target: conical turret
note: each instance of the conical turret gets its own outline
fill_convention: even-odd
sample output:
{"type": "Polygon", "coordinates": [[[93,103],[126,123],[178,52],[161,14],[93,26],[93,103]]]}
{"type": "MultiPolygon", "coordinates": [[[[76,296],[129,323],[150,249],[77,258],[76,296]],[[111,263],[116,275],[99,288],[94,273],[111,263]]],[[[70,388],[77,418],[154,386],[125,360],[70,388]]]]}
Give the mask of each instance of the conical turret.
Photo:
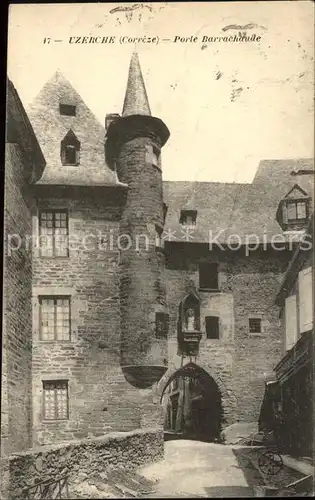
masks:
{"type": "Polygon", "coordinates": [[[115,169],[116,162],[120,150],[123,144],[137,137],[145,137],[150,138],[158,143],[159,147],[163,147],[168,139],[170,134],[168,129],[161,119],[152,116],[144,81],[139,60],[138,55],[135,51],[132,55],[129,68],[126,91],[124,101],[122,116],[112,121],[108,127],[106,133],[106,140],[105,151],[107,164],[113,169],[115,169]]]}
{"type": "Polygon", "coordinates": [[[120,267],[121,339],[121,355],[120,364],[126,380],[135,387],[144,389],[150,387],[161,378],[167,369],[168,352],[167,347],[168,319],[164,273],[165,259],[162,248],[156,243],[162,235],[164,222],[163,203],[161,149],[169,137],[169,131],[161,119],[152,116],[137,53],[133,53],[131,58],[122,115],[111,123],[107,129],[106,148],[106,157],[116,171],[120,181],[128,185],[127,200],[121,215],[120,226],[121,241],[130,240],[130,245],[121,252],[120,267]]]}
{"type": "Polygon", "coordinates": [[[129,70],[127,85],[122,114],[123,117],[137,115],[151,116],[151,112],[148,100],[147,94],[141,69],[139,61],[138,55],[135,51],[132,55],[130,63],[129,70]]]}

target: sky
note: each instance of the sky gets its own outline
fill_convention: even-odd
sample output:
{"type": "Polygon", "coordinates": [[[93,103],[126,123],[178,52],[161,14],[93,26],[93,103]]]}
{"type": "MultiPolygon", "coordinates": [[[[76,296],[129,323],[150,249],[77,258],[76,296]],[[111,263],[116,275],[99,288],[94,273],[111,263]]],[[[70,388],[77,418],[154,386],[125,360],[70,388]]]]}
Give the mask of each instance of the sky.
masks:
{"type": "Polygon", "coordinates": [[[251,182],[261,159],[307,158],[314,156],[314,110],[313,106],[314,38],[314,8],[311,1],[265,2],[246,2],[190,3],[165,3],[27,4],[10,6],[8,42],[8,76],[13,82],[26,109],[48,79],[59,69],[71,83],[100,122],[104,125],[106,113],[121,113],[127,80],[129,62],[133,49],[138,52],[152,113],[164,120],[172,135],[164,147],[162,155],[164,180],[210,181],[223,182],[251,182]],[[246,25],[242,30],[249,36],[261,37],[259,41],[238,43],[203,40],[203,37],[235,36],[246,25]],[[115,36],[115,44],[69,44],[69,37],[80,37],[115,36]],[[157,37],[157,43],[134,42],[134,37],[157,37]],[[176,36],[183,38],[197,37],[196,42],[173,41],[176,36]],[[131,37],[131,42],[121,42],[121,37],[131,37]],[[44,37],[51,38],[51,43],[44,43],[44,37]]]}

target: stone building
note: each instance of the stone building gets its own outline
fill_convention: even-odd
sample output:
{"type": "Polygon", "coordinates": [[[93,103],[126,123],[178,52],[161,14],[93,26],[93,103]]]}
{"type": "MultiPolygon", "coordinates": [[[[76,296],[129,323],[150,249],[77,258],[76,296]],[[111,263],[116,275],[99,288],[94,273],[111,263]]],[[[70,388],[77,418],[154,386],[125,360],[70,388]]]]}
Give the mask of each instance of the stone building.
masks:
{"type": "MultiPolygon", "coordinates": [[[[313,164],[310,160],[266,160],[261,162],[252,184],[184,182],[162,182],[162,149],[171,134],[161,119],[152,116],[137,54],[131,60],[122,115],[107,114],[103,128],[65,77],[58,72],[46,83],[26,114],[19,107],[24,127],[30,119],[35,136],[28,125],[30,161],[24,167],[23,201],[15,218],[13,230],[23,235],[32,231],[32,258],[29,250],[21,254],[27,263],[22,272],[12,269],[18,291],[12,304],[6,299],[5,311],[21,338],[13,342],[8,322],[4,331],[4,360],[12,359],[3,372],[10,374],[3,409],[12,425],[7,432],[7,440],[17,451],[38,445],[102,435],[111,432],[163,426],[163,409],[174,414],[169,399],[179,386],[174,431],[183,432],[183,414],[191,435],[202,435],[211,440],[216,439],[222,427],[237,421],[257,421],[267,378],[280,359],[282,338],[278,306],[273,299],[312,209],[312,181],[297,172],[313,164]],[[14,436],[21,423],[23,409],[23,439],[14,436]],[[186,398],[181,394],[186,386],[186,398]]],[[[12,139],[9,133],[6,173],[12,177],[10,150],[19,150],[20,137],[12,139]]],[[[16,252],[6,256],[6,269],[20,265],[16,252]]],[[[9,179],[6,183],[8,211],[10,203],[17,207],[9,179]]],[[[6,285],[7,294],[14,290],[6,285]]]]}
{"type": "Polygon", "coordinates": [[[8,79],[7,88],[7,110],[5,164],[4,262],[3,301],[2,371],[1,386],[1,456],[9,453],[32,446],[32,394],[31,390],[32,372],[32,246],[26,242],[32,231],[32,218],[31,214],[34,209],[34,202],[31,191],[31,185],[41,178],[45,165],[45,160],[26,113],[12,82],[8,79]]]}

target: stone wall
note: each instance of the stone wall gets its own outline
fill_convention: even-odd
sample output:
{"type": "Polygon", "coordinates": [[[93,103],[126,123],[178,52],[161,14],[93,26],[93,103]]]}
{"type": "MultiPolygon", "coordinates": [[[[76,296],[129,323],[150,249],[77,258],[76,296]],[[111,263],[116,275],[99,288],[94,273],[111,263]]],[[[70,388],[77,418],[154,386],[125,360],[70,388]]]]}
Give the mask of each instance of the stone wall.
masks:
{"type": "Polygon", "coordinates": [[[31,390],[32,326],[31,298],[32,288],[32,263],[31,246],[27,247],[27,237],[32,235],[31,222],[31,198],[26,180],[26,173],[31,167],[18,143],[7,143],[6,148],[5,179],[5,213],[4,246],[3,330],[2,345],[1,438],[1,455],[10,453],[28,448],[31,444],[31,390]]]}
{"type": "Polygon", "coordinates": [[[199,281],[198,264],[200,260],[205,258],[205,252],[191,246],[190,251],[176,253],[173,244],[170,256],[167,260],[166,278],[167,286],[167,300],[170,316],[169,359],[169,369],[158,385],[158,393],[161,393],[168,379],[181,365],[181,358],[178,354],[177,343],[177,327],[179,304],[192,287],[196,288],[200,296],[200,308],[202,336],[198,356],[194,362],[214,378],[221,392],[225,426],[239,420],[248,422],[257,420],[265,386],[265,376],[269,375],[276,363],[280,360],[281,348],[281,328],[279,322],[279,308],[274,303],[281,279],[286,268],[290,255],[286,252],[255,251],[247,257],[241,252],[207,252],[208,258],[219,262],[219,292],[199,291],[199,281]],[[220,339],[206,339],[204,319],[207,315],[220,316],[220,339]],[[248,324],[248,317],[258,317],[262,319],[263,331],[259,334],[250,334],[248,324]]]}
{"type": "MultiPolygon", "coordinates": [[[[133,387],[125,380],[120,367],[120,322],[118,265],[120,256],[116,248],[109,243],[99,247],[97,239],[90,237],[86,240],[87,248],[72,245],[68,258],[47,258],[34,254],[33,265],[33,393],[34,445],[102,435],[112,431],[127,431],[142,427],[147,421],[144,408],[149,408],[152,399],[148,391],[141,391],[133,387]],[[71,341],[43,341],[39,339],[39,312],[38,299],[39,295],[69,295],[71,299],[71,341]],[[42,413],[43,403],[43,380],[68,380],[69,398],[69,420],[44,421],[42,413]]],[[[94,189],[92,194],[83,193],[80,197],[38,198],[38,208],[67,208],[69,212],[69,234],[82,242],[83,237],[89,235],[113,235],[113,243],[119,232],[119,207],[109,204],[109,194],[104,189],[98,197],[94,189]]],[[[34,213],[34,236],[38,230],[38,216],[34,213]]]]}
{"type": "Polygon", "coordinates": [[[279,316],[279,307],[274,303],[278,289],[290,257],[290,252],[278,251],[271,252],[263,251],[261,252],[254,252],[248,257],[239,258],[235,263],[230,259],[226,280],[227,285],[234,290],[235,306],[235,330],[236,350],[233,365],[233,388],[238,404],[238,420],[247,422],[257,421],[264,393],[266,377],[272,376],[274,367],[281,358],[282,332],[279,316]],[[262,318],[262,333],[249,333],[248,320],[250,316],[262,318]]]}
{"type": "Polygon", "coordinates": [[[69,475],[69,493],[71,498],[72,487],[76,484],[78,476],[83,477],[108,472],[114,469],[131,470],[148,463],[154,462],[163,458],[164,451],[163,432],[153,429],[137,430],[129,432],[122,432],[112,433],[102,437],[34,449],[27,452],[12,455],[5,461],[9,470],[10,484],[9,490],[1,492],[3,500],[19,499],[23,498],[22,492],[25,488],[33,485],[37,482],[49,479],[56,479],[64,475],[69,475]]]}

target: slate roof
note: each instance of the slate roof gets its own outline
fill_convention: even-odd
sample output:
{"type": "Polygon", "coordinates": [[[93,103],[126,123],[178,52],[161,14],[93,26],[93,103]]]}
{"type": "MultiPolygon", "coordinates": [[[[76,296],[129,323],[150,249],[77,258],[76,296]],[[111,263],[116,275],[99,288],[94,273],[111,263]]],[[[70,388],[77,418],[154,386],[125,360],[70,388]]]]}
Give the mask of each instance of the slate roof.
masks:
{"type": "Polygon", "coordinates": [[[164,200],[168,206],[168,210],[165,223],[165,231],[173,230],[172,240],[185,241],[185,236],[179,223],[181,210],[197,210],[196,226],[191,233],[191,242],[209,242],[209,231],[212,231],[212,239],[219,235],[216,239],[222,244],[232,241],[232,235],[237,235],[244,242],[246,235],[255,234],[261,242],[270,242],[272,236],[279,234],[289,234],[283,232],[276,219],[276,214],[279,203],[296,184],[302,188],[313,199],[314,183],[314,175],[291,175],[292,171],[314,169],[314,161],[310,159],[290,159],[286,160],[264,160],[260,162],[255,178],[251,184],[199,182],[163,182],[164,200]]]}
{"type": "MultiPolygon", "coordinates": [[[[164,200],[168,207],[164,229],[172,232],[171,240],[188,241],[179,222],[181,210],[197,210],[197,221],[189,241],[209,243],[209,231],[219,243],[230,243],[233,234],[244,243],[245,237],[253,234],[257,236],[261,242],[269,242],[274,235],[285,234],[276,220],[276,214],[279,203],[296,184],[313,198],[314,184],[314,175],[291,175],[292,171],[307,171],[314,168],[314,160],[308,158],[300,159],[261,160],[252,183],[243,184],[235,183],[199,182],[163,182],[164,200]]],[[[36,184],[91,186],[113,186],[122,185],[117,178],[116,173],[107,166],[105,161],[104,146],[105,130],[95,117],[69,82],[59,71],[46,83],[29,110],[29,117],[47,163],[43,176],[36,184]],[[60,153],[60,142],[71,128],[82,145],[80,153],[80,166],[65,166],[61,164],[60,153]],[[73,117],[60,116],[59,102],[74,103],[77,107],[77,115],[73,117]]],[[[133,54],[130,65],[123,114],[127,116],[139,110],[145,115],[151,114],[137,54],[133,54]]]]}
{"type": "Polygon", "coordinates": [[[37,184],[92,186],[97,185],[115,185],[120,184],[115,173],[105,164],[104,145],[105,130],[70,83],[58,70],[45,85],[28,109],[28,115],[46,160],[46,166],[43,176],[37,184]],[[68,166],[62,165],[60,155],[60,142],[71,128],[81,144],[80,155],[80,164],[76,166],[68,166]],[[60,103],[72,104],[76,105],[76,116],[66,116],[60,115],[59,107],[60,103]]]}
{"type": "Polygon", "coordinates": [[[151,116],[151,112],[150,108],[147,94],[141,69],[138,55],[135,51],[132,55],[130,63],[126,90],[122,114],[123,117],[127,116],[138,115],[147,116],[151,116]]]}
{"type": "Polygon", "coordinates": [[[45,159],[24,107],[16,90],[11,80],[8,77],[7,82],[6,122],[6,143],[18,143],[29,161],[29,171],[25,172],[25,177],[31,182],[38,180],[41,176],[45,167],[45,159]]]}

